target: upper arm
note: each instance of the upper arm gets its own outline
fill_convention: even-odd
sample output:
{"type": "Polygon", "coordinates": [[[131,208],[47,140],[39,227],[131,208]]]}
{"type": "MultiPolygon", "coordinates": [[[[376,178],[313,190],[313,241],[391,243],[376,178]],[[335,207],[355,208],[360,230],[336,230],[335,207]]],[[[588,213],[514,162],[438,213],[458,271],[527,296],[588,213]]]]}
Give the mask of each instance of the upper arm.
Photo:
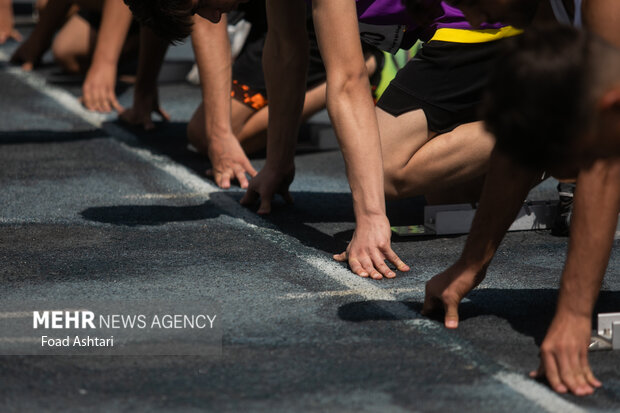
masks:
{"type": "Polygon", "coordinates": [[[618,47],[620,47],[620,30],[617,29],[620,27],[620,2],[617,0],[585,0],[583,3],[583,11],[584,21],[588,28],[618,47]]]}

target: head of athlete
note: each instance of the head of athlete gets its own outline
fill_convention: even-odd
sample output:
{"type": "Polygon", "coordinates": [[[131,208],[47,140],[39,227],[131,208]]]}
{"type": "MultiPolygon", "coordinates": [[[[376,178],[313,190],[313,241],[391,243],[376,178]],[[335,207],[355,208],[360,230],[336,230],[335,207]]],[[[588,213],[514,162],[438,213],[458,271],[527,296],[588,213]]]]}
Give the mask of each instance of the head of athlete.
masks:
{"type": "MultiPolygon", "coordinates": [[[[485,23],[495,23],[499,22],[511,25],[517,27],[523,27],[529,25],[533,18],[539,4],[539,0],[445,0],[450,5],[459,8],[465,15],[467,19],[473,27],[478,27],[485,23]]],[[[402,0],[409,11],[413,16],[420,15],[424,17],[430,13],[437,16],[437,7],[441,7],[441,0],[402,0]]]]}
{"type": "Polygon", "coordinates": [[[596,159],[620,156],[620,50],[592,34],[566,26],[558,26],[530,29],[513,40],[501,58],[490,81],[483,109],[483,116],[488,130],[495,136],[498,149],[522,165],[554,171],[566,171],[568,167],[586,166],[596,159]]]}
{"type": "Polygon", "coordinates": [[[181,41],[191,34],[193,22],[193,15],[196,14],[215,23],[219,22],[222,15],[234,9],[241,3],[247,2],[249,0],[124,0],[132,12],[135,19],[140,23],[152,29],[155,33],[171,42],[181,41]]]}

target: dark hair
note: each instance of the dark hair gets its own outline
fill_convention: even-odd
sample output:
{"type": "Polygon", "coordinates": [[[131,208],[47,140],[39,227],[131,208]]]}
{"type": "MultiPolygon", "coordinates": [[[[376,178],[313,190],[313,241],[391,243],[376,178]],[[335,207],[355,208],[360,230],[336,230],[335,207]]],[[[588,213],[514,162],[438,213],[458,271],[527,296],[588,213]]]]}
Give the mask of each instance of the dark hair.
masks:
{"type": "Polygon", "coordinates": [[[403,4],[416,23],[421,26],[427,26],[433,23],[434,20],[443,15],[443,10],[440,0],[402,0],[403,4]]]}
{"type": "Polygon", "coordinates": [[[124,0],[132,12],[134,17],[137,21],[153,30],[156,34],[172,43],[180,42],[191,34],[193,23],[191,5],[190,0],[124,0]]]}
{"type": "Polygon", "coordinates": [[[488,131],[495,135],[498,149],[523,165],[539,168],[544,168],[560,163],[568,154],[568,147],[588,126],[588,110],[591,105],[588,93],[588,78],[591,62],[590,49],[593,39],[588,33],[566,26],[553,25],[544,28],[530,29],[510,42],[503,55],[499,58],[494,73],[491,77],[482,112],[488,131]]]}

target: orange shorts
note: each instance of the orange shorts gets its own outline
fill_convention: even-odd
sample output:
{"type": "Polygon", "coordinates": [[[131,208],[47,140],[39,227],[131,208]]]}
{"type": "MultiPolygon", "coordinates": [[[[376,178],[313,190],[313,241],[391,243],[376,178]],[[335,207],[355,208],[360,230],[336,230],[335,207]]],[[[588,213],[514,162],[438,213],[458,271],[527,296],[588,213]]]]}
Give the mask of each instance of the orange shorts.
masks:
{"type": "Polygon", "coordinates": [[[241,84],[236,80],[233,80],[231,93],[231,97],[258,111],[264,107],[268,104],[266,97],[262,93],[252,90],[249,86],[241,84]]]}

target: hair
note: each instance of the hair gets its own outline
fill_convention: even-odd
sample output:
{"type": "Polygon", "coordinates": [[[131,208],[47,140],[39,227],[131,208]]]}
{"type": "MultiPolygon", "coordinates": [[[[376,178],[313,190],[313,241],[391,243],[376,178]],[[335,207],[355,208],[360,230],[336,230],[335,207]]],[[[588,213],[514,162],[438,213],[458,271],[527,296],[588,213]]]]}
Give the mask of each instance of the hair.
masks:
{"type": "Polygon", "coordinates": [[[482,111],[487,130],[495,135],[497,148],[516,161],[529,167],[544,168],[558,164],[567,157],[570,144],[589,129],[594,113],[595,80],[600,62],[602,41],[587,32],[567,26],[552,25],[544,28],[530,29],[510,42],[498,62],[490,80],[482,111]]]}
{"type": "Polygon", "coordinates": [[[134,17],[139,23],[148,27],[153,30],[156,34],[172,43],[180,42],[190,35],[192,31],[193,22],[191,8],[191,2],[188,0],[124,0],[132,12],[134,17]]]}

